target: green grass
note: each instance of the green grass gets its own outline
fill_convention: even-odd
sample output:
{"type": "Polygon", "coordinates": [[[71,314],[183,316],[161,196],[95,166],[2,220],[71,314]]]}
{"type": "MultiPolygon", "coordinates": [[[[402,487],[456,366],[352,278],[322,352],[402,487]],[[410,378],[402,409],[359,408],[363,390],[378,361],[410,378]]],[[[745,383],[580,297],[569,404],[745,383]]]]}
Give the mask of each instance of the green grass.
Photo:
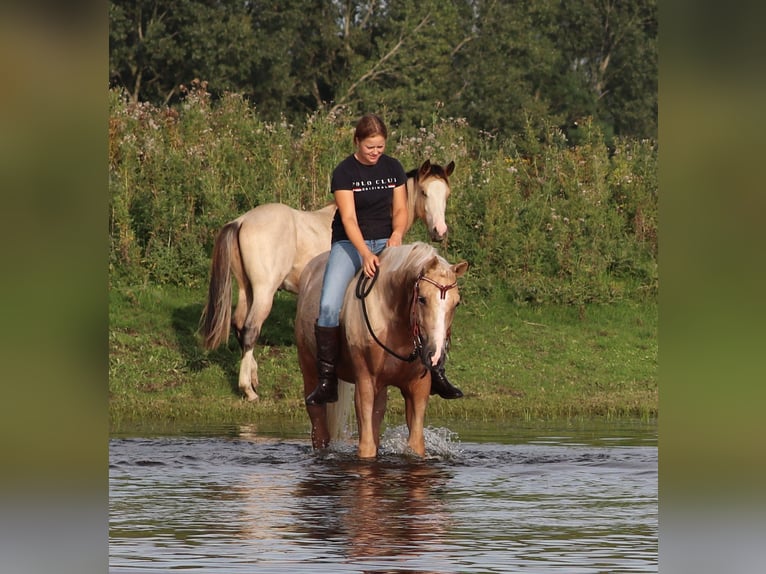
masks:
{"type": "MultiPolygon", "coordinates": [[[[432,420],[506,420],[512,418],[613,417],[652,418],[658,416],[657,355],[657,303],[627,301],[608,305],[575,307],[555,306],[537,308],[517,305],[501,293],[484,300],[466,296],[454,322],[452,348],[447,368],[448,377],[467,394],[463,399],[449,402],[435,397],[429,403],[427,417],[432,420]]],[[[293,339],[294,295],[279,292],[256,351],[260,376],[259,403],[243,401],[236,389],[240,350],[232,336],[228,345],[206,354],[199,344],[196,329],[206,294],[202,288],[158,287],[113,287],[110,293],[110,327],[109,408],[111,431],[139,424],[245,424],[264,419],[308,419],[303,406],[302,382],[293,339]]],[[[391,390],[387,417],[403,418],[403,401],[399,393],[391,390]]]]}

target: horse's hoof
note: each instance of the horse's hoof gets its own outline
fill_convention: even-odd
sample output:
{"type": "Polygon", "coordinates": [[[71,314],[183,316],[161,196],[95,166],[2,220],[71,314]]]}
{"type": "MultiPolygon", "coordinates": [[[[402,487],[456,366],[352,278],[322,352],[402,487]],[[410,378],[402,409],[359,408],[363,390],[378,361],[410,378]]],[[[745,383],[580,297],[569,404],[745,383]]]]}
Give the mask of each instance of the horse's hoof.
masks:
{"type": "Polygon", "coordinates": [[[417,450],[410,446],[407,446],[403,453],[405,457],[416,459],[424,459],[426,455],[424,448],[422,454],[417,450]]]}

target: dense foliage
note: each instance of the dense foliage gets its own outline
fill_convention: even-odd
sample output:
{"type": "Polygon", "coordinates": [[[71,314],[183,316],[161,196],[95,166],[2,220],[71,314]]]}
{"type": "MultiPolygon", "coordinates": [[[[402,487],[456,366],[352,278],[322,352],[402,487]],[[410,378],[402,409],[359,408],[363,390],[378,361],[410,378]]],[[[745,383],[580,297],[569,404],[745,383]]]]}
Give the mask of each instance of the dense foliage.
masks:
{"type": "MultiPolygon", "coordinates": [[[[473,265],[465,284],[465,293],[503,290],[518,302],[581,304],[655,295],[657,290],[657,149],[653,140],[616,137],[608,149],[600,127],[587,119],[581,120],[576,143],[555,125],[528,123],[516,137],[502,139],[472,128],[466,120],[452,118],[437,109],[428,125],[406,134],[392,122],[388,150],[410,170],[427,158],[438,163],[457,162],[448,209],[449,241],[441,249],[450,260],[467,259],[473,265]]],[[[110,218],[110,279],[114,282],[196,285],[206,284],[213,238],[222,225],[250,208],[273,200],[309,210],[330,202],[329,178],[334,165],[352,150],[353,111],[342,107],[310,114],[300,126],[266,119],[242,96],[226,94],[215,100],[200,81],[189,86],[180,105],[173,107],[137,102],[121,90],[110,90],[109,150],[110,218]]],[[[423,227],[417,223],[407,240],[425,239],[423,227]]]]}
{"type": "Polygon", "coordinates": [[[333,112],[341,105],[352,114],[381,109],[391,122],[410,135],[421,127],[430,127],[435,107],[441,107],[445,116],[466,118],[471,127],[508,138],[532,123],[539,128],[547,124],[562,127],[571,142],[578,138],[573,125],[590,116],[610,143],[612,135],[642,138],[657,138],[657,0],[570,0],[521,0],[510,2],[491,0],[279,0],[110,0],[110,86],[124,88],[134,103],[176,104],[194,79],[203,80],[214,99],[230,92],[241,94],[255,106],[261,119],[277,122],[283,117],[296,126],[318,111],[333,112]]]}

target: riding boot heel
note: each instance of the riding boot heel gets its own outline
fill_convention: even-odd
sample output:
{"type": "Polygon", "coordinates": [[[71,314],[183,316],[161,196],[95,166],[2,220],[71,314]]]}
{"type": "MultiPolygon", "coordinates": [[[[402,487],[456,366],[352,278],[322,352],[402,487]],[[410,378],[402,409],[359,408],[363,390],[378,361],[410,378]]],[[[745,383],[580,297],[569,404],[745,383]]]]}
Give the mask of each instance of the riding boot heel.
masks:
{"type": "Polygon", "coordinates": [[[446,376],[443,364],[429,369],[431,374],[431,387],[430,394],[432,395],[436,394],[445,399],[455,399],[463,397],[463,392],[458,388],[451,384],[446,377],[446,376]]]}

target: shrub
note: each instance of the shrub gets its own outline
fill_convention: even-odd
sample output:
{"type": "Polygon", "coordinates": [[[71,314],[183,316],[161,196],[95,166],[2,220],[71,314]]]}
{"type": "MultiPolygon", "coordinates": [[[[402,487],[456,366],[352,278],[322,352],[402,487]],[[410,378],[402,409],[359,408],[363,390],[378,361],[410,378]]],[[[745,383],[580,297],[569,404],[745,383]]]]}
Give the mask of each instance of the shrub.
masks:
{"type": "MultiPolygon", "coordinates": [[[[447,214],[451,235],[442,249],[450,260],[467,259],[473,265],[465,284],[466,293],[482,294],[502,289],[518,302],[579,304],[657,295],[657,213],[656,144],[650,141],[616,140],[610,152],[599,129],[585,121],[574,146],[556,126],[530,127],[512,140],[498,141],[489,134],[476,132],[463,119],[439,117],[436,113],[432,125],[401,134],[391,125],[389,152],[411,170],[427,159],[440,163],[456,162],[447,214]]],[[[330,201],[329,182],[333,167],[351,151],[354,120],[343,109],[333,114],[318,112],[308,117],[300,129],[284,121],[267,122],[260,119],[256,109],[234,93],[212,103],[203,82],[194,83],[178,109],[131,102],[118,91],[110,90],[109,156],[111,279],[182,285],[206,283],[212,242],[221,225],[260,204],[277,201],[297,208],[316,209],[330,201]]],[[[425,229],[416,224],[407,240],[426,239],[425,229]]]]}

